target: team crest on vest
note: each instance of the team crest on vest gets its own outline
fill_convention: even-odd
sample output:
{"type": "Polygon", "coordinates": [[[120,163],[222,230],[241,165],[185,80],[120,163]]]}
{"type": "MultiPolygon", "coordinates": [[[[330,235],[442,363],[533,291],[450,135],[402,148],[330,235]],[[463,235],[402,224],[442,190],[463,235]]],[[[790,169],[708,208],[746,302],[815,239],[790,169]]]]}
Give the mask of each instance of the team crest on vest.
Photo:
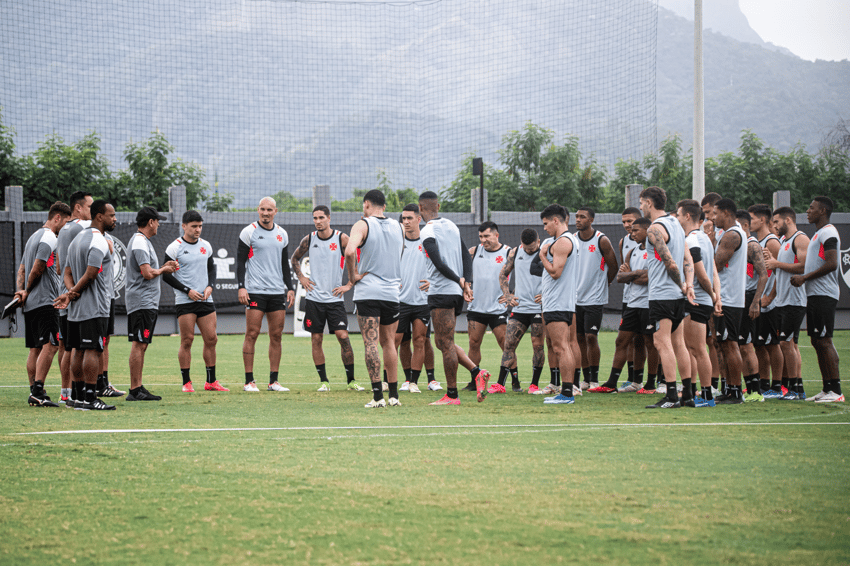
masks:
{"type": "Polygon", "coordinates": [[[840,259],[840,270],[844,281],[846,285],[850,288],[850,248],[841,250],[840,259]]]}

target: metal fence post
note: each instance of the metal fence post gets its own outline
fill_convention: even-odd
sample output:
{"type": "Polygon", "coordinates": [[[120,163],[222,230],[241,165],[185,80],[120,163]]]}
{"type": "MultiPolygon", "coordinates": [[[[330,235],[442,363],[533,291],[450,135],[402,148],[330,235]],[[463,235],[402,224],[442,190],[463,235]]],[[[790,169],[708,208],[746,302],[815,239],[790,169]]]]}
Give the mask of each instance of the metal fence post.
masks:
{"type": "Polygon", "coordinates": [[[639,208],[640,204],[640,193],[643,191],[644,187],[643,185],[635,184],[630,184],[626,186],[625,197],[625,207],[627,208],[632,207],[639,208]]]}

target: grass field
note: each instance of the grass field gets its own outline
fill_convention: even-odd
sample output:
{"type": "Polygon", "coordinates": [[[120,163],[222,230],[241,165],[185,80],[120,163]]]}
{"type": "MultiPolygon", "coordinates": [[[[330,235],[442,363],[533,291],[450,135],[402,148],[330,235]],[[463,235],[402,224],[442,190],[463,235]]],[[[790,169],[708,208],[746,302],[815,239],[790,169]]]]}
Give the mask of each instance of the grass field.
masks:
{"type": "MultiPolygon", "coordinates": [[[[176,337],[157,337],[148,351],[145,384],[165,399],[157,403],[117,403],[118,411],[102,413],[28,408],[23,340],[0,339],[0,528],[0,564],[517,564],[850,564],[850,413],[845,406],[779,401],[695,410],[649,411],[642,408],[655,397],[628,395],[585,395],[572,406],[544,406],[540,395],[491,395],[480,405],[471,393],[461,393],[461,407],[428,407],[441,393],[401,394],[402,408],[364,410],[371,393],[346,392],[335,340],[325,341],[333,392],[320,394],[307,340],[285,336],[281,381],[291,393],[242,393],[241,336],[222,336],[219,343],[218,377],[232,392],[181,394],[176,337]]],[[[111,349],[110,380],[126,390],[128,342],[115,339],[111,349]]],[[[813,349],[803,346],[803,374],[810,396],[821,389],[813,349]]],[[[850,332],[836,336],[844,376],[850,373],[850,332]]],[[[484,366],[496,372],[500,355],[492,335],[485,338],[484,366]]],[[[520,378],[525,386],[530,380],[530,345],[523,343],[520,354],[520,378]]],[[[603,368],[609,367],[615,334],[602,333],[603,368]]],[[[360,338],[353,335],[359,382],[366,383],[360,338]]],[[[199,339],[195,345],[194,383],[203,386],[199,339]]],[[[47,392],[58,399],[58,371],[54,363],[47,392]]],[[[255,374],[260,384],[269,366],[258,354],[255,374]]]]}

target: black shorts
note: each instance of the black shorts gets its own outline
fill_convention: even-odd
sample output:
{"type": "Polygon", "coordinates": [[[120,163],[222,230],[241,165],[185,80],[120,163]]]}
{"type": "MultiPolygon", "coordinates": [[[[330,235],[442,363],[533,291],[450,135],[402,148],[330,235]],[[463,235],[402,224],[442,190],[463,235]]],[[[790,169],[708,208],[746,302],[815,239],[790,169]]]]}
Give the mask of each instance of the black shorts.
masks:
{"type": "Polygon", "coordinates": [[[110,313],[108,319],[107,332],[107,336],[114,335],[115,331],[115,301],[113,298],[110,303],[110,313]]]}
{"type": "Polygon", "coordinates": [[[755,296],[754,292],[745,292],[745,303],[740,325],[738,331],[738,339],[739,345],[746,345],[754,342],[756,329],[755,322],[749,315],[749,309],[755,296]]]}
{"type": "Polygon", "coordinates": [[[620,323],[619,330],[625,332],[630,332],[643,335],[652,335],[655,331],[655,325],[650,322],[649,309],[639,308],[631,308],[627,307],[622,316],[620,323]]]}
{"type": "Polygon", "coordinates": [[[103,353],[106,336],[107,338],[108,317],[100,317],[77,322],[69,321],[68,340],[73,348],[80,350],[92,349],[103,353]]]}
{"type": "Polygon", "coordinates": [[[715,334],[716,340],[718,343],[726,341],[739,341],[739,333],[742,316],[746,316],[745,308],[741,307],[729,307],[724,305],[722,308],[723,316],[718,317],[714,316],[715,334]]]}
{"type": "Polygon", "coordinates": [[[684,308],[685,298],[680,299],[664,300],[649,300],[649,308],[650,322],[654,325],[657,331],[659,322],[664,319],[668,319],[672,321],[671,333],[675,331],[681,323],[684,318],[684,308]]]}
{"type": "Polygon", "coordinates": [[[542,316],[544,324],[548,324],[558,322],[565,322],[569,325],[572,325],[573,317],[575,313],[572,311],[551,311],[547,312],[543,312],[542,316]]]}
{"type": "Polygon", "coordinates": [[[70,352],[72,349],[68,341],[68,319],[67,314],[63,315],[59,314],[59,326],[60,338],[63,342],[65,352],[70,352]]]}
{"type": "Polygon", "coordinates": [[[807,297],[806,315],[807,327],[807,333],[810,337],[817,338],[832,338],[834,329],[835,313],[838,300],[828,296],[813,295],[807,297]]]}
{"type": "Polygon", "coordinates": [[[580,335],[590,334],[597,335],[601,327],[603,315],[603,305],[587,305],[581,306],[577,305],[575,313],[576,315],[576,332],[580,335]]]}
{"type": "Polygon", "coordinates": [[[520,313],[512,312],[509,317],[509,319],[514,320],[518,322],[527,328],[529,328],[533,324],[542,324],[543,321],[541,313],[520,313]]]}
{"type": "Polygon", "coordinates": [[[692,321],[701,324],[707,324],[711,318],[713,313],[714,307],[710,305],[694,305],[686,301],[685,306],[685,313],[690,316],[692,321]]]}
{"type": "Polygon", "coordinates": [[[477,322],[484,325],[486,330],[487,325],[492,329],[494,329],[507,323],[507,312],[499,314],[491,314],[468,311],[467,314],[467,322],[477,322]]]}
{"type": "Polygon", "coordinates": [[[355,301],[357,315],[361,317],[376,318],[380,319],[380,325],[384,326],[388,326],[397,322],[399,317],[399,302],[379,300],[362,300],[360,301],[355,301]]]}
{"type": "Polygon", "coordinates": [[[803,306],[789,305],[775,308],[779,311],[779,341],[789,341],[798,342],[801,325],[806,315],[807,307],[803,306]]]}
{"type": "Polygon", "coordinates": [[[249,302],[247,308],[250,310],[258,310],[265,313],[281,311],[286,309],[286,293],[280,294],[269,294],[249,293],[249,302]]]}
{"type": "Polygon", "coordinates": [[[397,334],[404,334],[405,338],[403,342],[409,340],[412,335],[412,330],[415,320],[421,320],[426,328],[426,333],[430,323],[431,313],[430,309],[427,305],[412,305],[401,303],[399,305],[399,312],[397,334]]]}
{"type": "Polygon", "coordinates": [[[154,309],[141,309],[128,314],[127,322],[128,326],[128,340],[132,342],[138,342],[147,344],[151,343],[153,336],[158,315],[158,311],[154,309]]]}
{"type": "Polygon", "coordinates": [[[341,330],[348,330],[348,318],[345,308],[344,302],[338,301],[327,303],[318,302],[307,299],[305,301],[305,316],[303,324],[303,329],[312,334],[323,334],[326,324],[331,333],[341,330]]]}
{"type": "Polygon", "coordinates": [[[779,341],[778,331],[779,319],[779,309],[774,308],[769,311],[761,313],[759,317],[755,322],[754,343],[758,346],[769,346],[778,345],[779,341]]]}
{"type": "Polygon", "coordinates": [[[464,300],[462,295],[428,295],[428,306],[430,310],[439,309],[454,309],[455,314],[456,316],[461,314],[464,304],[464,300]]]}
{"type": "Polygon", "coordinates": [[[194,314],[198,319],[216,312],[215,304],[213,302],[195,301],[194,302],[175,305],[177,318],[187,314],[194,314]]]}
{"type": "Polygon", "coordinates": [[[26,348],[40,348],[49,343],[54,346],[58,346],[58,341],[61,337],[60,330],[58,312],[52,305],[45,305],[24,313],[25,327],[25,344],[26,348]]]}

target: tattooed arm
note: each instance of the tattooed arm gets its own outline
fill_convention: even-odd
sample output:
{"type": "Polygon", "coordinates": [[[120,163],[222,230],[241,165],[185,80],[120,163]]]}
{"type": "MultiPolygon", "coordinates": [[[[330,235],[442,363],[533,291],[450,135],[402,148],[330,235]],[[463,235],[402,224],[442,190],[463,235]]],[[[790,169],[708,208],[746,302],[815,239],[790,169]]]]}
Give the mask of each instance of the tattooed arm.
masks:
{"type": "Polygon", "coordinates": [[[760,310],[761,298],[768,280],[767,271],[764,262],[762,248],[757,242],[752,241],[748,243],[747,252],[747,261],[753,265],[756,273],[758,274],[758,282],[753,301],[749,308],[749,315],[751,319],[757,318],[760,314],[760,310]]]}
{"type": "Polygon", "coordinates": [[[618,265],[615,252],[611,243],[607,236],[603,236],[599,241],[599,246],[607,267],[607,275],[608,285],[610,285],[615,279],[617,275],[618,265]]]}
{"type": "Polygon", "coordinates": [[[681,288],[683,284],[679,268],[672,256],[666,244],[665,235],[667,232],[656,224],[651,224],[647,231],[647,240],[652,244],[661,260],[664,264],[668,274],[676,285],[681,288]]]}
{"type": "Polygon", "coordinates": [[[516,306],[516,300],[509,290],[509,282],[508,278],[514,267],[515,259],[518,248],[514,248],[509,251],[506,262],[500,272],[499,278],[500,288],[502,292],[502,296],[499,300],[499,304],[507,304],[511,306],[516,306]]]}
{"type": "Polygon", "coordinates": [[[693,285],[694,274],[693,261],[689,248],[685,246],[684,251],[683,264],[683,268],[685,279],[682,288],[683,293],[691,304],[696,304],[695,295],[694,296],[695,291],[693,285]]]}
{"type": "Polygon", "coordinates": [[[715,265],[717,271],[723,271],[726,267],[726,265],[733,255],[738,249],[742,243],[740,234],[735,231],[729,231],[720,239],[715,256],[715,265]]]}
{"type": "Polygon", "coordinates": [[[353,225],[349,239],[345,249],[345,261],[350,284],[355,285],[367,273],[359,274],[356,263],[357,250],[365,240],[368,233],[368,226],[364,220],[359,220],[353,225]]]}
{"type": "Polygon", "coordinates": [[[303,274],[301,270],[301,259],[308,253],[311,234],[307,234],[301,241],[298,247],[291,258],[291,263],[293,271],[304,289],[309,292],[314,289],[314,283],[303,274]]]}
{"type": "Polygon", "coordinates": [[[19,266],[16,276],[16,291],[14,296],[18,297],[22,306],[26,300],[27,291],[25,287],[26,280],[26,276],[25,267],[23,261],[19,266]]]}

